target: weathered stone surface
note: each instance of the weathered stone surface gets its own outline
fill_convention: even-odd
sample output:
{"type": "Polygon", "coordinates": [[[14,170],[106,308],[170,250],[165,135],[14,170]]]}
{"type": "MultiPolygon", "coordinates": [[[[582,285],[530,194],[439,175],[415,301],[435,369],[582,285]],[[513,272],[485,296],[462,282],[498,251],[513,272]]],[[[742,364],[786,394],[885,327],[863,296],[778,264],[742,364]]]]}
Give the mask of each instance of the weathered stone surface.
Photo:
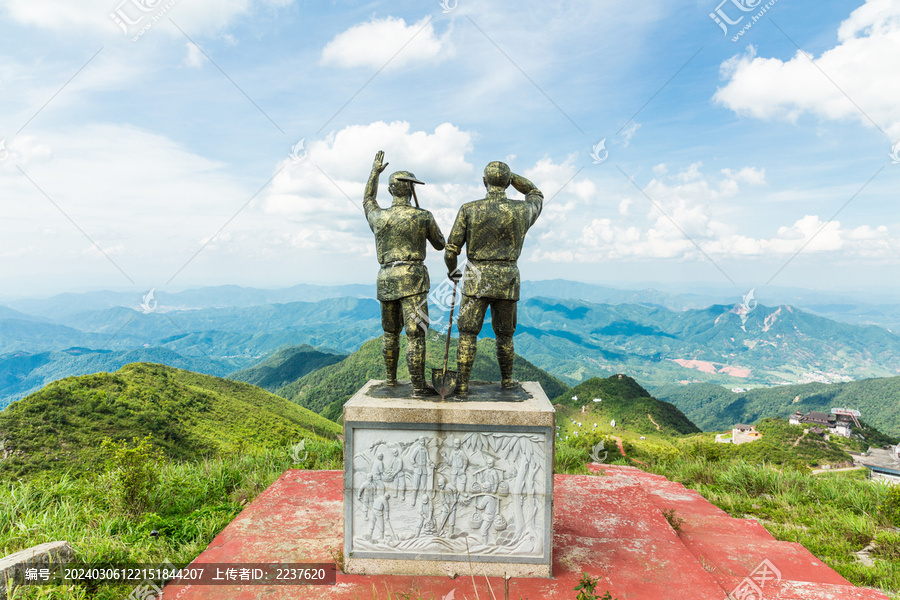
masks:
{"type": "Polygon", "coordinates": [[[344,406],[345,478],[344,484],[346,569],[347,573],[433,575],[463,572],[463,565],[475,564],[480,572],[495,576],[551,577],[554,409],[538,383],[524,383],[519,401],[488,401],[448,402],[371,396],[370,392],[380,384],[372,380],[344,406]]]}
{"type": "Polygon", "coordinates": [[[38,545],[7,556],[0,560],[0,600],[6,600],[6,594],[7,582],[11,580],[17,584],[21,584],[25,579],[25,570],[29,568],[48,568],[53,564],[71,561],[74,557],[74,552],[70,544],[66,541],[56,541],[38,545]]]}

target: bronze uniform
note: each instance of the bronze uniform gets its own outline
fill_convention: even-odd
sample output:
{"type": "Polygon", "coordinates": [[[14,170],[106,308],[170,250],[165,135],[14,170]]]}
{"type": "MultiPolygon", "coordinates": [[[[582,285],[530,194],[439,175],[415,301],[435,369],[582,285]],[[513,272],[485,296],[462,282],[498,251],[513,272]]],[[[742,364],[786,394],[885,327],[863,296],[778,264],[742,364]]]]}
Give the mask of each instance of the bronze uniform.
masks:
{"type": "Polygon", "coordinates": [[[496,338],[497,356],[504,385],[511,381],[514,355],[513,338],[517,320],[516,308],[520,290],[520,278],[517,261],[521,253],[526,233],[538,218],[542,210],[543,194],[535,187],[527,192],[525,201],[508,199],[503,191],[490,190],[486,198],[464,204],[458,214],[447,243],[447,251],[459,255],[464,244],[466,246],[467,264],[463,281],[462,302],[458,324],[460,335],[458,354],[458,390],[465,393],[476,350],[475,341],[482,327],[487,307],[491,308],[492,325],[496,338]]]}
{"type": "Polygon", "coordinates": [[[377,259],[381,266],[377,279],[377,298],[381,302],[384,337],[383,352],[389,381],[395,380],[399,348],[399,335],[405,326],[408,339],[407,352],[407,365],[414,388],[420,390],[425,388],[424,363],[428,311],[427,296],[430,286],[428,271],[423,262],[426,255],[426,241],[440,251],[445,247],[444,237],[437,225],[431,212],[409,205],[408,199],[395,198],[392,206],[381,209],[373,194],[367,194],[364,200],[365,214],[370,227],[375,235],[377,259]]]}

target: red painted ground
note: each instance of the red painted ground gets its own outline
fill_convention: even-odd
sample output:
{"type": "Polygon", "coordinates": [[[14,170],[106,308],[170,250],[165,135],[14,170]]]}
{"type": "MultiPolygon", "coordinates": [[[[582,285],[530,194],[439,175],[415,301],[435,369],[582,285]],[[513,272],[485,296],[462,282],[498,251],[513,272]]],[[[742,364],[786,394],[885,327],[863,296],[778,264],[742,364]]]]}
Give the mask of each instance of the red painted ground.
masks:
{"type": "MultiPolygon", "coordinates": [[[[606,477],[555,475],[554,540],[554,579],[512,579],[509,583],[509,599],[575,599],[574,588],[582,572],[601,578],[599,596],[608,589],[617,600],[723,600],[754,573],[760,581],[759,565],[766,559],[781,574],[780,582],[770,575],[759,589],[763,595],[733,596],[741,600],[888,600],[887,596],[874,590],[856,588],[798,544],[777,541],[757,522],[732,518],[694,492],[668,480],[630,467],[604,467],[606,477]],[[661,513],[670,507],[684,520],[681,534],[676,534],[661,513]]],[[[333,562],[329,549],[340,550],[343,544],[342,472],[338,471],[287,471],[224,529],[194,563],[333,562]]],[[[355,576],[338,573],[335,586],[195,586],[189,589],[171,585],[165,588],[163,598],[183,600],[320,599],[386,600],[390,594],[420,594],[423,600],[498,600],[505,597],[503,579],[391,576],[355,576]]]]}

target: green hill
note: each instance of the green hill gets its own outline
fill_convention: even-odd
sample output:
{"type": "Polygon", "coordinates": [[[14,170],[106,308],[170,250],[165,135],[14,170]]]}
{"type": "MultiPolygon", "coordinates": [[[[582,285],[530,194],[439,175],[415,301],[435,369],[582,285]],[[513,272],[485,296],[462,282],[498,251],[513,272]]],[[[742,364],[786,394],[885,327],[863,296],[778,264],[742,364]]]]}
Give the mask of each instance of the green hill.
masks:
{"type": "Polygon", "coordinates": [[[127,351],[99,350],[80,347],[73,347],[59,351],[30,354],[26,352],[17,352],[0,355],[0,410],[8,404],[42,388],[53,381],[66,377],[116,371],[125,365],[138,362],[164,364],[177,368],[218,376],[222,376],[235,369],[224,361],[214,360],[203,355],[197,356],[179,354],[167,348],[159,347],[139,348],[127,351]]]}
{"type": "Polygon", "coordinates": [[[250,385],[155,364],[137,363],[125,366],[115,373],[102,373],[62,379],[0,411],[0,441],[8,458],[0,460],[0,477],[18,477],[34,472],[72,470],[76,472],[95,470],[100,461],[100,441],[107,437],[118,440],[152,435],[152,442],[172,459],[185,460],[253,447],[283,445],[316,435],[333,438],[342,433],[339,426],[275,395],[250,385]]]}
{"type": "Polygon", "coordinates": [[[828,384],[816,383],[780,386],[769,388],[759,388],[740,393],[734,393],[723,387],[709,384],[679,385],[670,385],[657,388],[654,392],[657,397],[676,404],[680,409],[706,431],[729,429],[734,423],[752,423],[764,417],[787,417],[795,411],[807,412],[812,411],[830,412],[831,407],[849,407],[861,411],[864,420],[888,435],[900,436],[900,377],[866,379],[852,382],[828,384]]]}
{"type": "Polygon", "coordinates": [[[597,422],[601,430],[606,431],[611,420],[616,420],[616,429],[628,430],[638,433],[676,435],[699,433],[700,429],[674,405],[654,398],[632,378],[625,375],[614,375],[607,378],[593,378],[558,396],[553,402],[559,407],[557,421],[568,430],[587,432],[593,429],[592,425],[571,427],[571,418],[580,423],[597,422]],[[586,412],[581,414],[582,405],[586,412]],[[596,397],[601,402],[593,402],[596,397]]]}
{"type": "MultiPolygon", "coordinates": [[[[342,405],[370,379],[384,379],[386,375],[381,350],[382,342],[380,337],[368,341],[355,352],[339,363],[319,369],[278,390],[278,394],[328,418],[336,420],[340,418],[342,405]]],[[[515,360],[514,377],[520,381],[538,381],[551,399],[569,389],[564,383],[533,365],[518,355],[515,360]]],[[[471,376],[471,380],[499,381],[500,375],[495,355],[495,347],[493,339],[480,339],[478,343],[478,350],[471,376]]],[[[426,368],[426,378],[430,380],[431,369],[443,366],[444,338],[431,331],[427,345],[426,368]]],[[[398,379],[408,379],[405,360],[405,340],[401,340],[401,353],[398,370],[398,379]]],[[[450,370],[456,367],[455,355],[456,345],[452,342],[449,365],[450,370]]]]}
{"type": "Polygon", "coordinates": [[[339,362],[347,356],[319,351],[306,343],[300,346],[291,347],[280,350],[254,366],[229,374],[228,379],[249,383],[272,392],[320,368],[339,362]]]}

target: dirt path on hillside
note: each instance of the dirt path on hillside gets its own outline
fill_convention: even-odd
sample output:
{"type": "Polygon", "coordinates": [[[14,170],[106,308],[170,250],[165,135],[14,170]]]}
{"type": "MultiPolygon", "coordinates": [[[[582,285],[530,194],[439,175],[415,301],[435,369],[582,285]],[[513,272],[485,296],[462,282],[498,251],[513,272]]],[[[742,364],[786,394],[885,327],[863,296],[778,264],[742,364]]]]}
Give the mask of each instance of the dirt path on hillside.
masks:
{"type": "Polygon", "coordinates": [[[808,430],[804,430],[803,434],[799,437],[795,441],[792,445],[792,447],[796,447],[799,443],[799,441],[803,439],[807,434],[808,430]]]}
{"type": "Polygon", "coordinates": [[[650,413],[647,414],[649,415],[647,415],[650,421],[651,421],[658,431],[661,431],[661,428],[655,421],[652,417],[650,413]]]}
{"type": "Polygon", "coordinates": [[[830,469],[816,469],[812,470],[812,474],[817,475],[815,474],[827,473],[844,472],[858,470],[862,470],[867,467],[846,467],[848,468],[830,469]]]}

